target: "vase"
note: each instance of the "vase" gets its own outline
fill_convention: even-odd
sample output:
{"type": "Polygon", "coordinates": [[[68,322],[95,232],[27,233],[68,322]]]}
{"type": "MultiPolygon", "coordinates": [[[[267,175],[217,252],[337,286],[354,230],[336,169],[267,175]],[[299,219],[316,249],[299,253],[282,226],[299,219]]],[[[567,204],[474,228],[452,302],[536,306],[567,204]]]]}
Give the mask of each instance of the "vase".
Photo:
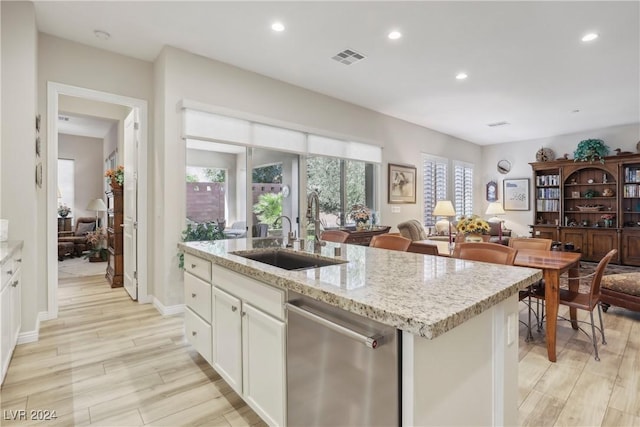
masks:
{"type": "Polygon", "coordinates": [[[357,221],[356,224],[356,230],[358,231],[362,231],[366,229],[367,228],[366,223],[365,221],[357,221]]]}
{"type": "Polygon", "coordinates": [[[112,189],[122,189],[122,185],[118,183],[116,179],[114,178],[110,180],[110,185],[112,189]]]}
{"type": "Polygon", "coordinates": [[[477,234],[469,234],[465,236],[465,242],[469,242],[480,243],[484,241],[481,235],[477,234]]]}
{"type": "Polygon", "coordinates": [[[68,212],[64,213],[59,213],[59,216],[62,218],[66,218],[68,216],[68,212]]]}

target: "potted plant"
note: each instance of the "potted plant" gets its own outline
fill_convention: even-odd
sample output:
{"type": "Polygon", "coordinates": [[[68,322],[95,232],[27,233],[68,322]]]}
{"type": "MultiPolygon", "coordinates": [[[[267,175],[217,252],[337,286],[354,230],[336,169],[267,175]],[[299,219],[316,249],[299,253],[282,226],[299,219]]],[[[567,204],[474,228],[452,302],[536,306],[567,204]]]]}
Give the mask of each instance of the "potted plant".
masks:
{"type": "Polygon", "coordinates": [[[103,227],[99,227],[97,230],[88,232],[86,235],[87,241],[91,249],[83,256],[93,262],[106,261],[108,257],[107,240],[106,229],[103,227]]]}
{"type": "Polygon", "coordinates": [[[67,217],[71,210],[69,207],[64,204],[63,204],[59,206],[57,210],[59,216],[63,218],[67,217]]]}
{"type": "Polygon", "coordinates": [[[104,176],[109,179],[109,182],[112,188],[122,188],[124,181],[124,166],[120,165],[115,169],[109,169],[106,171],[104,176]]]}
{"type": "Polygon", "coordinates": [[[574,152],[574,161],[592,162],[598,160],[602,163],[604,163],[604,157],[609,154],[609,147],[600,139],[589,139],[580,141],[577,148],[574,152]]]}

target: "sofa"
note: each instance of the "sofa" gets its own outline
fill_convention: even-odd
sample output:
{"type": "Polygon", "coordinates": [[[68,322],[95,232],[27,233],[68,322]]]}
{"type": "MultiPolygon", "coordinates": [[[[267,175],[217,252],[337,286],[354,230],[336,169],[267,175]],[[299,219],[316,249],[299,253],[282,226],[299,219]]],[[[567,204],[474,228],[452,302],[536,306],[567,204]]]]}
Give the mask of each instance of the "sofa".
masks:
{"type": "Polygon", "coordinates": [[[68,245],[60,245],[60,243],[69,243],[73,244],[73,254],[76,256],[81,256],[83,252],[91,249],[87,237],[87,233],[95,231],[96,219],[95,217],[80,217],[76,219],[75,227],[73,231],[62,231],[58,232],[58,237],[59,259],[60,257],[60,251],[62,251],[69,247],[68,245]]]}
{"type": "MultiPolygon", "coordinates": [[[[448,220],[442,224],[439,220],[435,228],[437,234],[428,235],[424,229],[421,222],[417,220],[410,220],[397,225],[401,235],[414,241],[424,240],[445,241],[450,240],[447,231],[448,220]],[[444,223],[444,229],[442,225],[444,223]]],[[[488,221],[490,228],[487,241],[493,243],[499,243],[507,246],[511,235],[511,230],[503,230],[501,240],[499,230],[501,226],[502,222],[494,222],[488,221]]],[[[450,228],[452,232],[452,240],[457,240],[454,232],[456,222],[452,222],[450,228]]]]}

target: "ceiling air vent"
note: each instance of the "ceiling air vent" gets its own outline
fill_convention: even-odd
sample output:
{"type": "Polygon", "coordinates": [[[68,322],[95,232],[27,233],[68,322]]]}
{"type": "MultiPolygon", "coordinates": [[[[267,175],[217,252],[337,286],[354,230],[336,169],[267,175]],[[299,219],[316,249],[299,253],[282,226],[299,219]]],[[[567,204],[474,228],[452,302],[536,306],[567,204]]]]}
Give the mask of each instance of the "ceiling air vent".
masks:
{"type": "Polygon", "coordinates": [[[497,127],[509,125],[510,123],[506,121],[502,121],[498,122],[490,123],[486,126],[493,127],[497,127]]]}
{"type": "Polygon", "coordinates": [[[359,62],[367,57],[357,52],[352,49],[346,49],[334,55],[336,56],[331,58],[337,61],[346,65],[350,65],[356,62],[359,62]]]}
{"type": "Polygon", "coordinates": [[[59,115],[58,118],[59,121],[69,121],[69,117],[61,115],[59,115]]]}

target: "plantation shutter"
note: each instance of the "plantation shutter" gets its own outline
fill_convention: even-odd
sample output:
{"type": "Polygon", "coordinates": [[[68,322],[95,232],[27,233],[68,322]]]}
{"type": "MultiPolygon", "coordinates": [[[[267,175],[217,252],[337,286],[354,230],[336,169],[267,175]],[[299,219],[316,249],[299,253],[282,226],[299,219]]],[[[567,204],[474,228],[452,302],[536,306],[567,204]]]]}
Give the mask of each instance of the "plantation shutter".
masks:
{"type": "Polygon", "coordinates": [[[458,216],[469,216],[473,214],[473,166],[474,165],[460,162],[454,162],[454,207],[458,216]]]}
{"type": "Polygon", "coordinates": [[[435,225],[436,218],[432,214],[434,208],[438,201],[447,199],[447,179],[448,159],[436,157],[435,156],[423,155],[423,201],[424,199],[423,214],[424,223],[427,227],[435,225]]]}

